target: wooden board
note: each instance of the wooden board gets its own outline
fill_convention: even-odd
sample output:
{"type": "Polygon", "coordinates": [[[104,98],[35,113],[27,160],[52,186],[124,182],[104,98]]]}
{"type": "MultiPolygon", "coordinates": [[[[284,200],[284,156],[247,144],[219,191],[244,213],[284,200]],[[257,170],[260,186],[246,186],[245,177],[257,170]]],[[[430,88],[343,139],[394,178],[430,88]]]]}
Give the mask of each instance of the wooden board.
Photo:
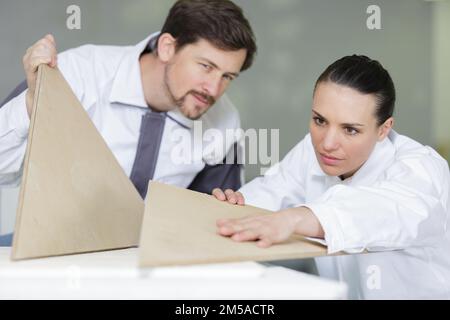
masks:
{"type": "Polygon", "coordinates": [[[151,181],[147,196],[140,244],[139,265],[144,267],[213,263],[245,261],[264,261],[314,257],[327,255],[326,247],[300,237],[293,237],[286,242],[267,248],[258,248],[254,242],[243,242],[239,243],[217,234],[216,220],[220,218],[237,218],[252,215],[270,214],[273,212],[250,206],[239,206],[219,201],[208,195],[151,181]]]}
{"type": "Polygon", "coordinates": [[[143,201],[72,91],[60,72],[42,64],[39,68],[33,113],[31,120],[17,212],[12,254],[12,260],[52,256],[130,247],[136,246],[138,242],[144,207],[143,201]]]}

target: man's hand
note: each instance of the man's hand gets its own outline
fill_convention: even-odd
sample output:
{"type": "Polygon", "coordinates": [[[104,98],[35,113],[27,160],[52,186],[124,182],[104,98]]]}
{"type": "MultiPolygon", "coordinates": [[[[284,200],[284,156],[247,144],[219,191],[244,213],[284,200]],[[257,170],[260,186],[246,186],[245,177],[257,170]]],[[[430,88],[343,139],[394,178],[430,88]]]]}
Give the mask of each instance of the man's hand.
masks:
{"type": "Polygon", "coordinates": [[[224,191],[218,188],[216,188],[212,191],[212,195],[216,197],[216,199],[220,200],[221,201],[227,201],[232,204],[244,205],[245,204],[245,200],[243,196],[240,192],[234,192],[233,190],[229,189],[228,189],[224,191]]]}
{"type": "Polygon", "coordinates": [[[23,58],[23,64],[26,75],[26,78],[28,86],[28,90],[26,96],[26,104],[27,108],[28,116],[31,117],[37,77],[37,72],[39,64],[47,64],[51,67],[55,67],[57,64],[57,53],[55,40],[52,35],[48,34],[43,38],[35,43],[35,44],[28,48],[23,58]]]}

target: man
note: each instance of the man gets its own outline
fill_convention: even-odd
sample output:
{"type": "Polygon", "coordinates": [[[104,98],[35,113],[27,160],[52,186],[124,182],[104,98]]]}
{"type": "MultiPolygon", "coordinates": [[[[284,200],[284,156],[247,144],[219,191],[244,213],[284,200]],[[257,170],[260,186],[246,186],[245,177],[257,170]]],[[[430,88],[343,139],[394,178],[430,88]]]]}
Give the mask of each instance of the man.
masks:
{"type": "MultiPolygon", "coordinates": [[[[253,32],[241,9],[230,0],[179,0],[172,7],[160,33],[155,33],[133,47],[120,47],[87,45],[61,53],[57,56],[55,39],[49,34],[29,48],[23,58],[26,80],[9,95],[1,105],[0,114],[0,185],[18,185],[22,172],[21,168],[25,152],[29,125],[36,85],[37,69],[40,64],[47,64],[60,70],[124,170],[129,176],[141,196],[145,198],[148,182],[152,179],[202,192],[211,192],[214,187],[236,189],[240,187],[240,167],[236,164],[225,164],[217,155],[201,151],[201,155],[194,155],[190,161],[174,161],[173,149],[180,143],[191,140],[177,139],[182,129],[194,139],[193,128],[194,119],[202,121],[203,129],[214,128],[222,131],[239,128],[240,122],[238,112],[224,93],[230,84],[240,73],[251,66],[256,49],[253,32]]],[[[226,141],[224,148],[225,154],[235,150],[236,141],[226,141]]],[[[208,150],[218,150],[209,146],[208,150]]]]}

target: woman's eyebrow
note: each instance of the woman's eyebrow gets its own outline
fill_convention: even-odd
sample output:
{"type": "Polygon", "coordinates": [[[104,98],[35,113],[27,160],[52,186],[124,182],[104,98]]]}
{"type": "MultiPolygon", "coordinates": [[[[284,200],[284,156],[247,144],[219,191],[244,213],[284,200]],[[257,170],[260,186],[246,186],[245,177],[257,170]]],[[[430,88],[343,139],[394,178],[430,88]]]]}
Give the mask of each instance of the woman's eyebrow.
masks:
{"type": "MultiPolygon", "coordinates": [[[[364,127],[364,125],[359,123],[342,123],[341,126],[346,127],[364,127]]],[[[314,110],[312,110],[313,112],[314,113],[321,118],[325,120],[326,120],[326,118],[316,111],[314,110]]]]}
{"type": "Polygon", "coordinates": [[[313,110],[313,114],[314,113],[318,116],[324,119],[326,118],[324,117],[319,113],[313,109],[312,112],[313,110]]]}
{"type": "Polygon", "coordinates": [[[342,126],[351,127],[364,127],[364,125],[363,124],[355,123],[345,123],[341,124],[342,126]]]}

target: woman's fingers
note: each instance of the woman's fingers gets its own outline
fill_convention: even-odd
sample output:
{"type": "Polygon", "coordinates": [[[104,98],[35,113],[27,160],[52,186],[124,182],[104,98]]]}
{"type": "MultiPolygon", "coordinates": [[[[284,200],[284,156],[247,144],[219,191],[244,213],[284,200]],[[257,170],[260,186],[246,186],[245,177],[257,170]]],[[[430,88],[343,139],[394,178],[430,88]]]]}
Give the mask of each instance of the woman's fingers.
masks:
{"type": "Polygon", "coordinates": [[[258,239],[259,237],[257,230],[253,229],[248,229],[234,234],[231,237],[232,240],[240,242],[243,241],[253,241],[258,239]]]}
{"type": "Polygon", "coordinates": [[[226,226],[222,227],[223,235],[229,236],[233,241],[241,242],[248,241],[257,241],[256,244],[259,247],[263,248],[267,248],[271,246],[274,242],[268,233],[267,235],[263,226],[246,227],[242,224],[240,227],[236,226],[226,226]],[[241,229],[241,231],[236,231],[237,229],[241,229]]]}
{"type": "Polygon", "coordinates": [[[221,219],[216,220],[216,226],[219,227],[220,227],[227,224],[232,220],[230,219],[223,218],[221,219]]]}
{"type": "Polygon", "coordinates": [[[218,230],[219,234],[223,235],[224,236],[230,236],[234,235],[234,234],[242,231],[245,229],[245,225],[241,223],[229,220],[227,221],[221,221],[220,225],[218,220],[217,224],[219,228],[218,230]]]}
{"type": "Polygon", "coordinates": [[[218,230],[219,234],[226,236],[232,236],[235,234],[242,232],[246,230],[259,230],[260,224],[257,219],[249,217],[251,218],[231,219],[220,219],[216,221],[216,225],[218,226],[218,230]]]}
{"type": "Polygon", "coordinates": [[[233,240],[238,242],[245,241],[257,241],[256,246],[263,248],[267,248],[274,244],[284,240],[284,236],[278,231],[277,232],[274,217],[256,216],[248,216],[248,217],[237,219],[220,219],[215,222],[218,228],[218,232],[220,235],[229,237],[233,240]]]}
{"type": "Polygon", "coordinates": [[[257,246],[261,248],[266,248],[270,247],[273,243],[269,238],[263,238],[261,239],[257,242],[257,246]]]}
{"type": "Polygon", "coordinates": [[[224,218],[216,220],[216,226],[218,227],[230,225],[230,226],[237,225],[256,226],[256,224],[260,225],[260,220],[258,216],[249,216],[241,218],[237,219],[234,219],[224,218]]]}

